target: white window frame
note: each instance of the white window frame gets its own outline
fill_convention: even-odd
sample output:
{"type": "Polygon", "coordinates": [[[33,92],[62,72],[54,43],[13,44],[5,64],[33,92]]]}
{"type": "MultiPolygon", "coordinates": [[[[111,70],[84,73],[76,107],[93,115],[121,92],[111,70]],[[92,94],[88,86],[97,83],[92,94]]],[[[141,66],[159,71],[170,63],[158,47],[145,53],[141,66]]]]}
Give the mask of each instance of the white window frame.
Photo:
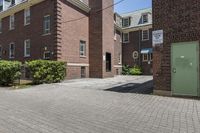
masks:
{"type": "Polygon", "coordinates": [[[80,57],[86,57],[86,41],[81,40],[80,43],[79,51],[80,55],[80,57]],[[83,47],[83,52],[81,49],[82,45],[83,47]]]}
{"type": "Polygon", "coordinates": [[[51,16],[49,15],[45,15],[43,18],[43,34],[46,35],[47,35],[51,33],[51,16]],[[47,21],[46,18],[47,18],[49,17],[49,18],[47,21]],[[47,25],[48,23],[48,27],[47,25]],[[46,28],[47,27],[49,28],[46,28]]]}
{"type": "Polygon", "coordinates": [[[142,54],[143,60],[143,62],[148,62],[149,57],[148,53],[144,54],[142,54]],[[146,54],[147,57],[147,59],[144,58],[146,54]]]}
{"type": "Polygon", "coordinates": [[[125,17],[127,18],[123,18],[122,23],[123,21],[122,26],[123,27],[129,27],[131,22],[130,21],[130,17],[125,17]],[[125,22],[125,20],[128,22],[126,26],[124,22],[125,22]]]}
{"type": "Polygon", "coordinates": [[[44,51],[43,58],[44,60],[48,60],[51,59],[51,52],[49,51],[44,51]],[[50,54],[50,57],[47,58],[45,55],[46,55],[46,53],[50,54]]]}
{"type": "Polygon", "coordinates": [[[15,28],[15,15],[10,15],[9,22],[9,30],[14,30],[15,28]]]}
{"type": "Polygon", "coordinates": [[[123,33],[123,43],[129,43],[129,37],[129,33],[123,33]],[[128,37],[127,41],[126,39],[125,41],[125,35],[128,35],[127,37],[128,37]]]}
{"type": "Polygon", "coordinates": [[[31,44],[30,39],[28,39],[24,41],[24,57],[30,57],[31,56],[31,52],[30,47],[31,49],[31,44]],[[29,53],[27,55],[27,49],[29,49],[29,53]]]}
{"type": "Polygon", "coordinates": [[[153,61],[153,53],[149,53],[149,60],[152,61],[153,61]]]}
{"type": "Polygon", "coordinates": [[[30,8],[28,8],[24,10],[24,26],[29,25],[31,20],[31,15],[30,8]]]}
{"type": "Polygon", "coordinates": [[[118,64],[121,65],[122,63],[122,54],[120,52],[118,56],[119,56],[118,59],[119,57],[118,61],[118,64]]]}
{"type": "Polygon", "coordinates": [[[146,41],[149,40],[149,35],[150,37],[149,33],[149,29],[145,30],[142,30],[142,41],[146,41]],[[145,39],[144,36],[144,32],[146,32],[147,31],[148,38],[145,39]]]}
{"type": "Polygon", "coordinates": [[[14,43],[11,43],[9,44],[9,57],[11,59],[15,58],[15,44],[14,43]],[[12,51],[11,51],[11,45],[13,45],[13,53],[12,53],[12,51]],[[11,56],[13,54],[13,56],[11,56]],[[11,54],[12,53],[12,54],[11,54]]]}
{"type": "Polygon", "coordinates": [[[142,23],[144,24],[149,22],[148,13],[144,14],[142,14],[142,23]],[[144,22],[144,16],[147,16],[147,22],[144,22]]]}

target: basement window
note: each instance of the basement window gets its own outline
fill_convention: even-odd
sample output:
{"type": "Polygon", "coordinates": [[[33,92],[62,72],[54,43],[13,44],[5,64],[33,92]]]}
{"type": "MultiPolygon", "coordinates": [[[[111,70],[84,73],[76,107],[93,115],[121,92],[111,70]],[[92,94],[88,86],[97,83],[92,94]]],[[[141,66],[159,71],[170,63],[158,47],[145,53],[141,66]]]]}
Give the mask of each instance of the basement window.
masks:
{"type": "Polygon", "coordinates": [[[50,60],[51,54],[51,52],[49,51],[45,51],[43,57],[45,60],[50,60]]]}

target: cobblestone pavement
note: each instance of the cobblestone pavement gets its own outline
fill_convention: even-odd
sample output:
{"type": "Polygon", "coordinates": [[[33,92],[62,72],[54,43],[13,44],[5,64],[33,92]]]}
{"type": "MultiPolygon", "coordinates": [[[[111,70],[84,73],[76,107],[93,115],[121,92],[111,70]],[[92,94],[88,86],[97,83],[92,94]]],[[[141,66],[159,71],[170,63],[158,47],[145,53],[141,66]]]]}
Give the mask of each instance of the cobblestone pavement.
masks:
{"type": "Polygon", "coordinates": [[[72,80],[57,84],[49,85],[43,85],[32,87],[28,89],[18,90],[10,90],[2,88],[0,90],[0,133],[200,133],[200,101],[196,100],[177,98],[163,97],[143,94],[133,93],[135,89],[142,88],[142,86],[149,88],[152,77],[145,76],[137,77],[132,77],[118,76],[118,77],[107,79],[92,79],[72,80]],[[129,90],[124,92],[122,88],[129,90]],[[131,86],[133,90],[130,89],[131,86]]]}

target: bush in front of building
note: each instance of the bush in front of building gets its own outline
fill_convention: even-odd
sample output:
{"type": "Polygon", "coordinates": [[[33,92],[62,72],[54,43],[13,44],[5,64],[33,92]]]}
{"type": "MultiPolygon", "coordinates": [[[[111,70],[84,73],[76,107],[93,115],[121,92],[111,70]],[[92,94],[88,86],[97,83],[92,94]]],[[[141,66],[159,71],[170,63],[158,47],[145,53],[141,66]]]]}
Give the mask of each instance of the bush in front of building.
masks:
{"type": "Polygon", "coordinates": [[[60,82],[65,79],[66,75],[66,66],[64,62],[56,61],[39,60],[36,60],[32,61],[26,62],[27,67],[29,70],[30,71],[33,82],[33,84],[37,84],[50,83],[56,83],[60,82]]]}
{"type": "Polygon", "coordinates": [[[131,67],[127,65],[124,65],[122,68],[122,74],[125,75],[142,75],[142,69],[138,66],[131,67]]]}
{"type": "Polygon", "coordinates": [[[131,75],[142,75],[142,69],[140,67],[136,66],[134,67],[129,69],[130,76],[131,75]]]}
{"type": "Polygon", "coordinates": [[[13,85],[15,80],[20,79],[21,74],[20,70],[21,72],[21,66],[22,64],[20,62],[16,61],[6,61],[2,60],[1,62],[0,60],[0,85],[2,86],[6,86],[13,85]]]}
{"type": "Polygon", "coordinates": [[[130,75],[130,67],[127,65],[123,65],[122,70],[122,74],[125,75],[130,75]]]}

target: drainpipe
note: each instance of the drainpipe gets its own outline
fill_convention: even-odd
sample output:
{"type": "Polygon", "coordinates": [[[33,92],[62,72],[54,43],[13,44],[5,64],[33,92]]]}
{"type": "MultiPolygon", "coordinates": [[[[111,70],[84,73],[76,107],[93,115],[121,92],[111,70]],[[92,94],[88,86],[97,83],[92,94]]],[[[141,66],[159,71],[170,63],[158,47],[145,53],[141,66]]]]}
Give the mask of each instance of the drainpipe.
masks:
{"type": "Polygon", "coordinates": [[[139,66],[141,66],[141,32],[140,34],[141,30],[140,32],[141,29],[139,29],[139,51],[138,49],[139,57],[139,66]]]}

